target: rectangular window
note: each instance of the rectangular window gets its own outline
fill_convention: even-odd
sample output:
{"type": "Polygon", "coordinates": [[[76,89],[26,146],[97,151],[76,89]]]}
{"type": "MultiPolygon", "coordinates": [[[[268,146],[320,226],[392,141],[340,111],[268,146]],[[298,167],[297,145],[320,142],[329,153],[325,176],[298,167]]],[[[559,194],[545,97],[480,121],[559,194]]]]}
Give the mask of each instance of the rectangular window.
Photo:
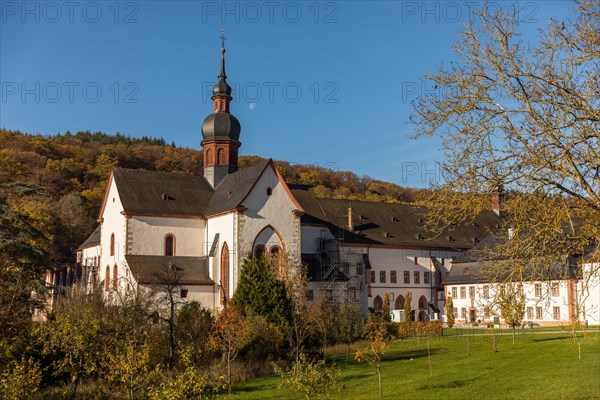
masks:
{"type": "Polygon", "coordinates": [[[466,319],[466,309],[467,308],[463,307],[461,309],[461,318],[466,319]]]}
{"type": "Polygon", "coordinates": [[[453,299],[457,299],[457,289],[456,287],[452,287],[452,297],[453,299]]]}
{"type": "Polygon", "coordinates": [[[344,264],[342,268],[342,272],[346,275],[349,275],[350,273],[350,266],[348,264],[344,264]]]}
{"type": "Polygon", "coordinates": [[[180,298],[187,298],[188,296],[188,289],[180,289],[180,298]]]}
{"type": "Polygon", "coordinates": [[[313,290],[306,290],[306,300],[311,301],[312,301],[314,297],[313,290]]]}
{"type": "Polygon", "coordinates": [[[418,265],[418,257],[414,257],[414,264],[417,265],[418,265]]]}
{"type": "Polygon", "coordinates": [[[406,284],[410,284],[410,275],[409,271],[405,271],[404,274],[404,283],[406,284]]]}
{"type": "Polygon", "coordinates": [[[458,308],[454,307],[453,310],[453,314],[455,318],[458,317],[458,308]]]}
{"type": "Polygon", "coordinates": [[[554,307],[553,308],[553,317],[555,320],[559,320],[560,318],[560,307],[556,306],[554,307]]]}
{"type": "Polygon", "coordinates": [[[489,299],[490,294],[489,293],[489,286],[487,285],[486,284],[483,288],[483,298],[485,299],[489,299]]]}
{"type": "Polygon", "coordinates": [[[559,283],[557,282],[552,282],[552,296],[554,297],[558,297],[559,295],[559,283]]]}
{"type": "Polygon", "coordinates": [[[429,284],[430,282],[430,272],[424,272],[424,282],[425,284],[429,284]]]}
{"type": "Polygon", "coordinates": [[[519,297],[523,297],[524,295],[524,291],[522,283],[521,285],[520,283],[517,287],[517,294],[519,297]]]}
{"type": "Polygon", "coordinates": [[[542,307],[536,307],[536,319],[541,320],[543,317],[543,311],[542,307]]]}
{"type": "Polygon", "coordinates": [[[466,289],[463,285],[461,288],[460,286],[460,293],[461,299],[465,299],[466,297],[466,289]]]}
{"type": "Polygon", "coordinates": [[[375,271],[371,271],[370,278],[371,283],[375,283],[375,271]]]}
{"type": "Polygon", "coordinates": [[[397,280],[396,271],[391,271],[390,274],[390,283],[394,283],[393,284],[397,283],[397,280]]]}
{"type": "Polygon", "coordinates": [[[380,283],[386,283],[386,271],[380,271],[380,283]]]}
{"type": "Polygon", "coordinates": [[[527,318],[530,320],[532,320],[534,317],[533,307],[527,307],[527,318]]]}
{"type": "Polygon", "coordinates": [[[539,298],[540,297],[542,297],[542,285],[540,283],[536,283],[535,286],[535,296],[539,298]]]}
{"type": "Polygon", "coordinates": [[[469,289],[469,296],[471,299],[475,298],[475,288],[474,286],[470,286],[469,289]]]}
{"type": "Polygon", "coordinates": [[[420,273],[419,271],[415,271],[414,274],[414,282],[415,284],[419,284],[420,282],[420,273]]]}
{"type": "Polygon", "coordinates": [[[361,266],[357,266],[356,269],[356,275],[361,276],[363,273],[363,267],[361,266]]]}

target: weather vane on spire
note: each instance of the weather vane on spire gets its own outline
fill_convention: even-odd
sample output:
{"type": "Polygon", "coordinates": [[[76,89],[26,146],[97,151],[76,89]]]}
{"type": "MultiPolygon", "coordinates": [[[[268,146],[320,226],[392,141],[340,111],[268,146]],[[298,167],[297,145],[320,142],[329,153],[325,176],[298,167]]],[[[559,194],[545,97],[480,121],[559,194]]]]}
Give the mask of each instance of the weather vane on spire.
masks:
{"type": "Polygon", "coordinates": [[[225,47],[225,42],[226,38],[224,34],[224,29],[221,29],[221,33],[222,33],[220,37],[220,38],[222,42],[222,49],[226,48],[225,47]]]}

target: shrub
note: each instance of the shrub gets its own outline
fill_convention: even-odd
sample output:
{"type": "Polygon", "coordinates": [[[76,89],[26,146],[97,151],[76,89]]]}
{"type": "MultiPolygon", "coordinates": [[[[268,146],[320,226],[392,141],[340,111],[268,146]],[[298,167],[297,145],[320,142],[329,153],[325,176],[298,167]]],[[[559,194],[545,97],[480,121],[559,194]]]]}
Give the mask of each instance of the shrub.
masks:
{"type": "Polygon", "coordinates": [[[431,321],[427,322],[402,322],[397,325],[397,335],[399,338],[416,337],[438,336],[442,336],[442,325],[440,321],[431,321]]]}
{"type": "Polygon", "coordinates": [[[0,375],[0,399],[5,400],[23,400],[31,398],[32,394],[38,391],[40,383],[42,378],[42,374],[39,362],[32,359],[23,358],[20,362],[13,362],[10,369],[0,375]]]}

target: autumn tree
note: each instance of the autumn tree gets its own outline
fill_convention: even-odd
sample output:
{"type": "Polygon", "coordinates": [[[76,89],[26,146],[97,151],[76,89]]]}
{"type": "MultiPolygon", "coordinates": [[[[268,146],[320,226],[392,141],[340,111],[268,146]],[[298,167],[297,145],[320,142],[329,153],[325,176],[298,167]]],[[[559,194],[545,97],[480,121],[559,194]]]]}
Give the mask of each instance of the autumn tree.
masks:
{"type": "MultiPolygon", "coordinates": [[[[306,266],[299,264],[292,267],[287,266],[288,274],[286,281],[286,292],[289,300],[290,308],[290,312],[288,333],[287,337],[293,354],[296,365],[300,365],[300,357],[304,348],[305,342],[310,333],[310,321],[308,311],[306,304],[306,293],[308,280],[308,276],[306,266]]],[[[320,320],[322,329],[327,329],[327,320],[320,320]]],[[[326,303],[322,303],[322,307],[327,307],[326,303]]],[[[325,314],[320,316],[324,318],[328,318],[325,314]]],[[[327,298],[320,301],[327,301],[327,298]]]]}
{"type": "Polygon", "coordinates": [[[515,345],[515,339],[516,335],[515,331],[516,327],[522,324],[525,311],[525,298],[522,292],[522,287],[520,287],[516,284],[509,283],[501,287],[501,288],[496,295],[495,304],[501,316],[506,324],[512,327],[512,340],[515,345]]]}
{"type": "Polygon", "coordinates": [[[600,155],[600,93],[597,88],[600,77],[599,0],[579,0],[574,3],[576,14],[574,19],[550,20],[535,41],[526,41],[520,33],[519,14],[503,8],[483,6],[466,26],[454,47],[456,58],[425,77],[427,82],[437,92],[435,96],[424,95],[415,101],[413,119],[417,137],[438,137],[442,139],[442,148],[448,156],[441,164],[443,181],[434,183],[434,192],[426,204],[430,207],[429,226],[436,231],[464,222],[471,223],[475,215],[490,208],[490,196],[495,196],[502,217],[492,245],[481,249],[478,259],[498,260],[485,272],[492,278],[509,282],[521,281],[526,274],[533,280],[542,279],[550,272],[560,272],[566,277],[564,257],[587,253],[587,261],[595,266],[591,274],[598,275],[600,249],[587,244],[600,244],[600,195],[598,159],[600,155]]]}
{"type": "Polygon", "coordinates": [[[309,327],[312,333],[312,337],[316,337],[321,345],[323,354],[326,346],[335,340],[336,332],[336,326],[338,323],[336,316],[336,309],[332,300],[324,296],[312,302],[306,310],[309,327]]]}
{"type": "Polygon", "coordinates": [[[107,318],[106,305],[102,293],[96,292],[88,294],[84,289],[75,287],[72,293],[57,305],[55,314],[48,321],[40,326],[38,335],[43,338],[43,354],[52,355],[54,360],[51,366],[57,376],[68,374],[70,378],[70,398],[76,398],[77,390],[82,379],[98,373],[102,370],[106,359],[115,346],[113,341],[115,337],[107,334],[113,330],[111,326],[113,322],[107,318]]]}
{"type": "Polygon", "coordinates": [[[38,196],[42,194],[41,189],[37,187],[20,183],[0,184],[0,255],[0,327],[0,338],[18,336],[32,321],[32,312],[36,309],[41,310],[44,306],[45,287],[42,278],[45,269],[53,266],[49,252],[49,243],[43,232],[36,228],[33,215],[15,204],[16,201],[24,202],[29,198],[38,196]]]}
{"type": "Polygon", "coordinates": [[[356,360],[360,362],[365,361],[376,368],[378,377],[379,393],[379,399],[383,399],[383,391],[381,375],[381,366],[383,358],[389,347],[389,338],[387,322],[382,322],[370,316],[369,317],[366,328],[369,341],[369,347],[365,350],[356,352],[355,356],[356,360]]]}
{"type": "Polygon", "coordinates": [[[383,320],[387,322],[391,322],[390,307],[390,297],[388,292],[384,292],[383,305],[382,312],[383,316],[383,320]]]}
{"type": "Polygon", "coordinates": [[[445,311],[447,320],[447,325],[449,329],[453,328],[455,321],[454,309],[453,300],[451,296],[446,297],[445,311]]]}
{"type": "Polygon", "coordinates": [[[307,400],[312,398],[321,394],[327,394],[338,386],[338,383],[341,378],[341,374],[335,365],[329,366],[325,366],[325,360],[310,360],[305,353],[301,353],[299,358],[290,369],[284,370],[276,366],[275,371],[280,375],[281,379],[279,387],[286,387],[291,388],[304,395],[307,400]]]}
{"type": "Polygon", "coordinates": [[[339,306],[336,314],[335,323],[337,330],[336,337],[339,342],[346,345],[346,364],[348,363],[350,348],[353,343],[364,337],[364,320],[363,316],[358,308],[358,306],[348,301],[346,301],[339,306]]]}
{"type": "Polygon", "coordinates": [[[156,314],[159,319],[166,323],[168,331],[168,347],[167,364],[169,369],[173,369],[176,355],[176,347],[177,343],[175,333],[177,307],[183,302],[180,296],[181,283],[183,270],[175,264],[164,264],[162,268],[154,273],[154,278],[156,282],[153,288],[157,298],[159,309],[156,314]]]}
{"type": "Polygon", "coordinates": [[[404,305],[405,321],[409,322],[413,321],[411,304],[412,298],[411,292],[406,292],[404,305]]]}
{"type": "Polygon", "coordinates": [[[191,349],[190,354],[191,361],[195,364],[199,364],[206,356],[209,349],[209,335],[212,327],[213,317],[208,309],[202,307],[200,303],[196,302],[191,302],[183,305],[176,314],[176,338],[180,346],[183,346],[191,349]]]}
{"type": "Polygon", "coordinates": [[[232,381],[231,366],[237,357],[239,353],[252,339],[251,332],[247,323],[240,311],[234,306],[230,305],[219,312],[215,318],[211,333],[211,340],[215,347],[221,350],[227,371],[227,380],[228,390],[231,395],[232,392],[232,381]]]}

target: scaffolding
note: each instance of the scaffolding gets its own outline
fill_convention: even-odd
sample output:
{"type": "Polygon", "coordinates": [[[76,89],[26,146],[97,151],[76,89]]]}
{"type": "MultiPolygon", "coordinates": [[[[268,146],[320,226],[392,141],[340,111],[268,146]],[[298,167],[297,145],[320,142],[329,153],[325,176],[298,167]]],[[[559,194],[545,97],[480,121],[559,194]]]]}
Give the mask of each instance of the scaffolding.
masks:
{"type": "Polygon", "coordinates": [[[364,265],[361,258],[360,262],[350,263],[352,254],[343,250],[344,244],[344,229],[341,227],[337,227],[337,232],[333,235],[332,229],[323,231],[316,244],[317,254],[317,276],[319,284],[320,297],[324,296],[337,305],[346,301],[361,303],[364,283],[364,265]],[[329,231],[332,235],[326,235],[325,231],[329,231]]]}

